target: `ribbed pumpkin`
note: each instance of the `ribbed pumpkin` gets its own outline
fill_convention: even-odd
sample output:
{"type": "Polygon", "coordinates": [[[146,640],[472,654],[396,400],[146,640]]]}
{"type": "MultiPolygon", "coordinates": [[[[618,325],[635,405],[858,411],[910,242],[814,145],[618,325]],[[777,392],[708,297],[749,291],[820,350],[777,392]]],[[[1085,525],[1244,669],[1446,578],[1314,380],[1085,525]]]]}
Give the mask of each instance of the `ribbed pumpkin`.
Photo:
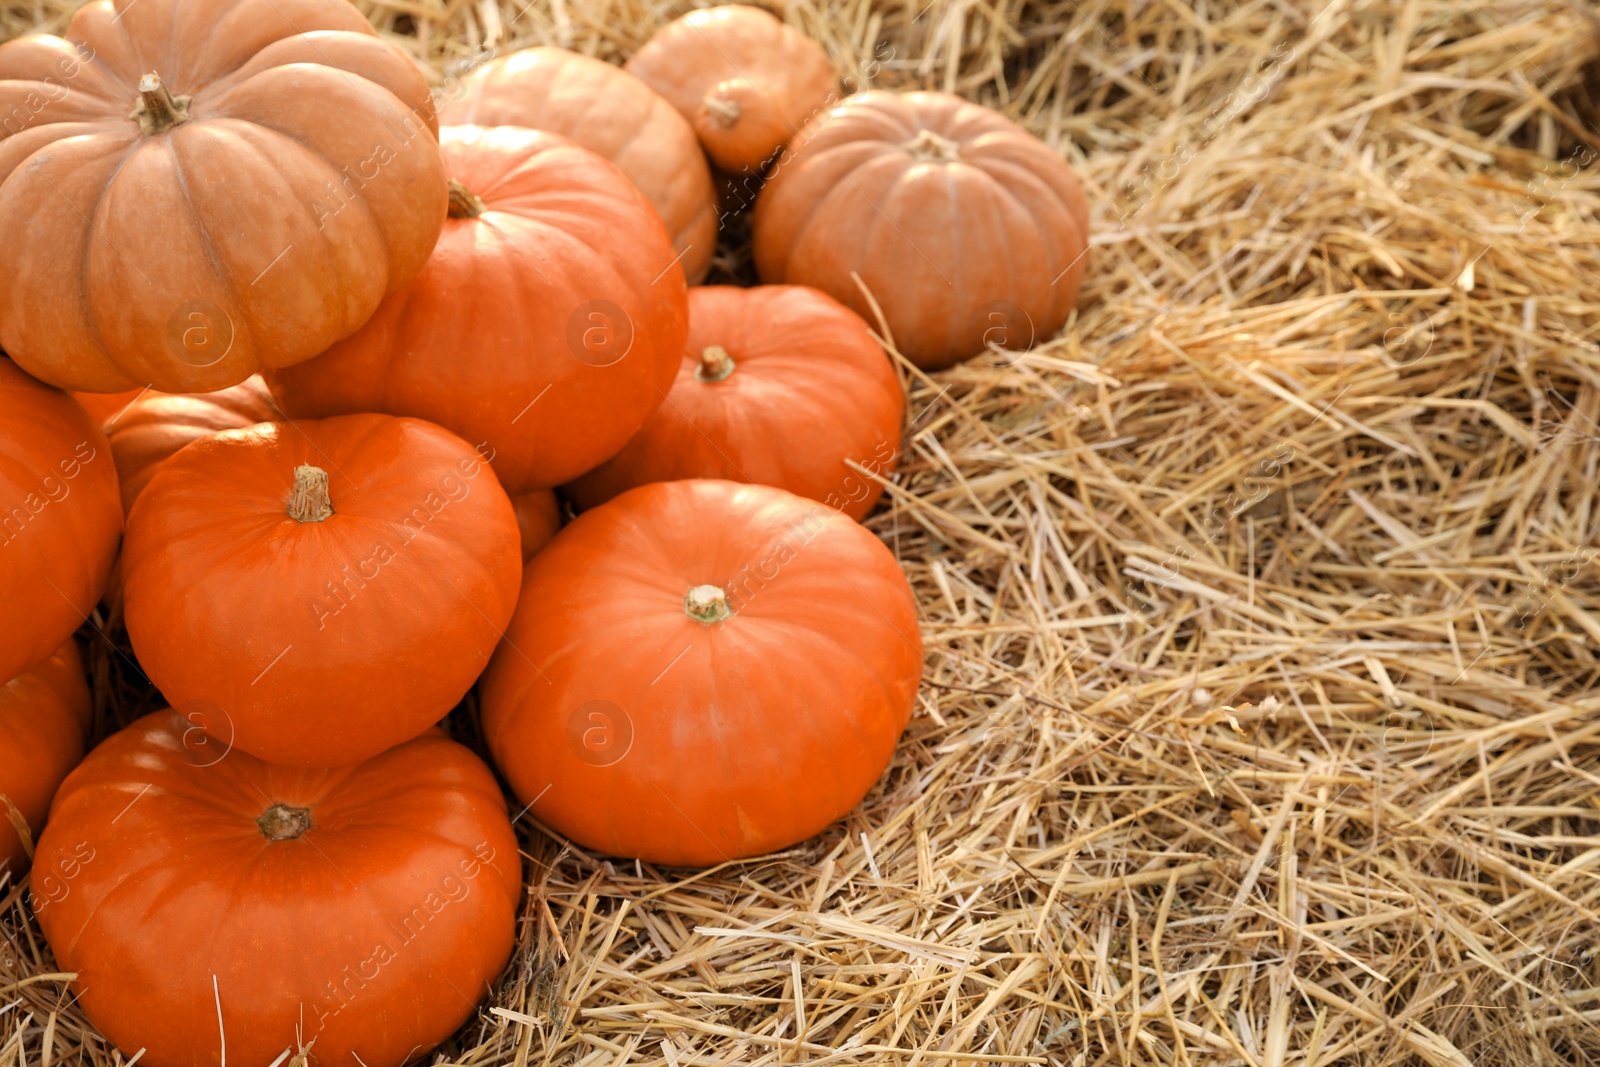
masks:
{"type": "Polygon", "coordinates": [[[661,28],[625,65],[626,70],[638,76],[689,120],[714,163],[725,171],[756,171],[809,120],[834,102],[837,80],[824,51],[817,43],[759,8],[737,3],[693,11],[661,28]]]}
{"type": "Polygon", "coordinates": [[[688,324],[685,285],[661,223],[619,170],[595,154],[551,133],[515,128],[445,127],[442,145],[453,185],[451,216],[429,263],[413,285],[389,298],[362,330],[316,359],[266,376],[287,415],[296,418],[375,410],[430,419],[477,445],[510,493],[520,493],[560,484],[598,465],[623,446],[665,395],[676,370],[688,324]]]}
{"type": "Polygon", "coordinates": [[[637,485],[687,478],[715,478],[779,486],[860,520],[881,496],[882,486],[846,463],[847,459],[876,475],[888,476],[897,465],[903,408],[903,391],[888,358],[859,316],[820,291],[801,286],[709,287],[690,289],[690,331],[685,353],[669,396],[619,454],[567,488],[579,508],[591,507],[637,485]]]}
{"type": "Polygon", "coordinates": [[[78,10],[63,38],[37,34],[0,46],[0,221],[0,343],[25,370],[46,381],[80,391],[113,392],[148,383],[167,392],[214,390],[237,384],[258,369],[307,359],[359,326],[386,293],[410,280],[428,254],[444,216],[445,192],[429,91],[415,64],[379,37],[352,5],[332,0],[98,0],[78,10]]]}
{"type": "Polygon", "coordinates": [[[704,279],[715,249],[718,213],[709,168],[691,126],[670,105],[636,77],[603,61],[555,47],[535,47],[493,60],[464,79],[460,96],[440,107],[441,121],[448,124],[509,125],[544,130],[563,135],[616,164],[645,196],[664,222],[690,285],[704,279]]]}
{"type": "Polygon", "coordinates": [[[149,390],[118,413],[114,413],[104,425],[119,477],[124,513],[130,511],[134,501],[162,462],[190,442],[225,430],[243,427],[279,418],[262,378],[253,376],[237,386],[207,394],[167,394],[149,390]]]}
{"type": "Polygon", "coordinates": [[[488,466],[459,437],[422,420],[366,414],[230,430],[192,443],[163,463],[133,505],[122,561],[127,632],[143,669],[181,713],[205,712],[205,729],[221,742],[288,766],[330,766],[360,761],[423,732],[459,701],[484,667],[511,614],[521,570],[518,528],[510,503],[488,466]]]}
{"type": "Polygon", "coordinates": [[[117,477],[108,443],[96,422],[70,397],[33,379],[0,355],[0,682],[7,681],[54,653],[94,609],[104,591],[123,527],[117,477]]]}
{"type": "Polygon", "coordinates": [[[764,282],[815,285],[874,322],[871,304],[851,274],[857,274],[881,307],[898,350],[925,369],[940,369],[993,348],[1015,352],[1050,339],[1066,321],[1075,303],[1088,252],[1088,208],[1078,182],[1060,155],[999,113],[949,94],[868,92],[852,96],[813,122],[784,154],[758,197],[752,222],[756,266],[764,282]]]}
{"type": "Polygon", "coordinates": [[[498,765],[519,797],[544,824],[598,852],[669,864],[706,865],[783,848],[816,834],[858,804],[888,764],[915,700],[922,663],[915,599],[893,554],[862,526],[814,502],[768,486],[692,480],[646,485],[578,516],[528,566],[516,615],[480,687],[485,737],[498,765]]]}
{"type": "Polygon", "coordinates": [[[59,783],[83,756],[86,735],[90,726],[90,696],[76,644],[70,639],[42,663],[0,687],[0,873],[9,868],[13,885],[30,859],[14,820],[20,819],[28,830],[30,842],[36,841],[59,783]]]}
{"type": "Polygon", "coordinates": [[[190,720],[170,709],[147,716],[101,743],[62,785],[35,857],[34,908],[61,970],[70,973],[75,1003],[109,1040],[153,1067],[217,1067],[224,1046],[228,1063],[265,1066],[310,1046],[308,1063],[395,1067],[424,1054],[463,1023],[510,957],[522,887],[519,855],[500,786],[480,760],[433,729],[364,763],[330,772],[274,767],[237,750],[220,759],[202,746],[190,720]]]}

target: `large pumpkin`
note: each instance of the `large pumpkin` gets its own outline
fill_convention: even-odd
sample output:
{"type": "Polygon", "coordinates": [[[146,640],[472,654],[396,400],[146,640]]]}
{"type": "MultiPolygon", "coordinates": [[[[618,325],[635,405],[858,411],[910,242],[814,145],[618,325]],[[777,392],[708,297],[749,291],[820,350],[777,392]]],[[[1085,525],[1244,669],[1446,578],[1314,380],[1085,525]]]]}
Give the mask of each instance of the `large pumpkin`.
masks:
{"type": "Polygon", "coordinates": [[[61,786],[36,855],[33,898],[40,925],[86,1016],[128,1057],[140,1050],[150,1067],[217,1067],[225,1044],[228,1063],[267,1065],[310,1046],[310,1063],[396,1067],[436,1046],[466,1020],[510,956],[521,889],[521,866],[500,787],[480,760],[436,730],[337,773],[280,768],[235,751],[218,760],[188,719],[168,709],[146,717],[100,744],[61,786]]]}
{"type": "Polygon", "coordinates": [[[382,41],[354,7],[336,0],[98,0],[78,10],[64,37],[29,36],[0,45],[0,253],[0,343],[23,368],[45,381],[80,391],[113,392],[147,384],[169,392],[215,390],[236,384],[259,369],[307,359],[362,324],[384,295],[409,281],[428,256],[444,215],[446,193],[429,90],[414,63],[382,41]]]}
{"type": "Polygon", "coordinates": [[[511,505],[488,466],[459,437],[421,420],[368,414],[230,430],[192,443],[163,463],[133,506],[122,558],[126,627],[141,666],[175,709],[205,716],[204,727],[223,743],[287,766],[329,766],[362,760],[421,733],[460,700],[484,666],[513,610],[521,567],[519,533],[511,505]]]}
{"type": "Polygon", "coordinates": [[[0,874],[9,868],[13,882],[27,866],[29,858],[15,821],[20,819],[29,832],[30,842],[36,840],[58,785],[83,756],[85,740],[90,724],[90,696],[76,644],[70,638],[46,661],[0,687],[0,874]]]}
{"type": "Polygon", "coordinates": [[[645,196],[664,222],[689,283],[698,283],[707,274],[715,248],[718,221],[716,199],[705,157],[688,122],[638,78],[601,60],[543,45],[496,59],[482,66],[463,81],[459,96],[440,108],[441,121],[451,124],[510,125],[550,131],[567,137],[616,164],[645,196]]]}
{"type": "Polygon", "coordinates": [[[755,264],[763,281],[815,285],[875,323],[874,310],[852,274],[876,297],[899,351],[925,369],[940,369],[993,348],[1016,352],[1047,340],[1063,326],[1074,305],[1088,254],[1088,208],[1078,182],[1060,155],[1000,114],[950,94],[871,92],[854,95],[812,122],[781,157],[757,200],[753,222],[755,264]]]}
{"type": "Polygon", "coordinates": [[[502,483],[513,493],[555,486],[592,468],[621,448],[663,398],[676,369],[687,326],[686,289],[662,224],[620,171],[593,153],[549,132],[511,128],[445,127],[442,144],[453,187],[451,217],[427,266],[411,286],[389,298],[362,329],[315,360],[268,374],[268,384],[289,416],[299,418],[367,410],[427,418],[458,433],[490,458],[502,483]]]}
{"type": "Polygon", "coordinates": [[[759,8],[737,3],[689,12],[661,29],[624,65],[688,118],[715,165],[729,172],[756,171],[814,115],[834,102],[837,80],[825,53],[817,43],[759,8]]]}
{"type": "Polygon", "coordinates": [[[190,442],[229,429],[240,428],[279,417],[261,377],[255,376],[226,390],[203,394],[168,394],[150,390],[110,418],[104,425],[119,477],[124,513],[131,510],[133,503],[162,462],[190,442]]]}
{"type": "Polygon", "coordinates": [[[864,518],[881,495],[881,486],[845,461],[885,477],[896,468],[903,409],[903,391],[889,360],[860,317],[822,292],[802,286],[761,286],[749,289],[713,286],[690,290],[690,331],[685,353],[669,396],[619,454],[567,488],[579,508],[588,508],[639,484],[688,478],[716,478],[773,485],[821,502],[856,519],[864,518]]]}
{"type": "Polygon", "coordinates": [[[856,806],[884,770],[913,707],[922,661],[914,597],[895,559],[883,544],[851,519],[780,489],[718,481],[681,481],[642,486],[577,517],[528,566],[517,614],[480,688],[486,741],[513,790],[543,823],[598,852],[669,864],[705,865],[783,848],[815,834],[856,806]]]}
{"type": "Polygon", "coordinates": [[[94,609],[104,591],[115,556],[122,527],[117,478],[107,440],[96,423],[72,398],[31,378],[0,355],[0,682],[8,681],[53,653],[94,609]]]}

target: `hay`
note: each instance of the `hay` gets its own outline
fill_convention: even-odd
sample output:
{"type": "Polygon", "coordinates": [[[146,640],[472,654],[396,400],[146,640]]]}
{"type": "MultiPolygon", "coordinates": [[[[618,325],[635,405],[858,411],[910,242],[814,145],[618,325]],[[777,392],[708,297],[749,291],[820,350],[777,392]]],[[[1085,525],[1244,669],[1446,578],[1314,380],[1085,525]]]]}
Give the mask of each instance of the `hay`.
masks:
{"type": "MultiPolygon", "coordinates": [[[[871,526],[894,548],[919,592],[928,660],[920,706],[887,779],[844,824],[788,853],[693,874],[601,860],[521,822],[531,884],[518,958],[477,1017],[435,1059],[464,1064],[1257,1064],[1574,1064],[1600,1061],[1600,562],[1600,187],[1593,168],[1595,19],[1564,3],[1318,0],[840,3],[797,2],[786,15],[824,43],[852,85],[949,88],[1001,107],[1067,153],[1088,186],[1098,235],[1079,315],[1065,335],[1013,362],[979,362],[930,378],[907,370],[911,424],[905,467],[871,526]]],[[[377,26],[440,73],[480,52],[550,41],[615,60],[673,13],[623,0],[362,0],[377,26]]],[[[86,1027],[19,900],[11,892],[0,976],[0,1063],[123,1062],[86,1027]]],[[[120,658],[101,653],[117,721],[148,700],[120,658]]],[[[5,31],[64,24],[60,0],[11,1],[5,31]]],[[[749,270],[735,249],[721,269],[749,270]]]]}

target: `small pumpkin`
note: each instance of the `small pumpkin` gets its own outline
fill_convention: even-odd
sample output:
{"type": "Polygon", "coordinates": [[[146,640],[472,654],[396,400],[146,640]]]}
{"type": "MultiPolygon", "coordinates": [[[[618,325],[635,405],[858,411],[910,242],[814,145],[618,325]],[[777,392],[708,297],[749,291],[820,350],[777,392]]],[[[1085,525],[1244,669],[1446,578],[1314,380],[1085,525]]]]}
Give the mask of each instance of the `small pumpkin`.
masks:
{"type": "Polygon", "coordinates": [[[737,3],[689,12],[661,29],[624,65],[688,118],[713,162],[727,172],[756,171],[802,128],[808,119],[833,104],[838,83],[826,54],[816,42],[759,8],[737,3]]]}
{"type": "Polygon", "coordinates": [[[466,1020],[510,956],[521,893],[521,868],[501,789],[482,761],[435,730],[337,773],[290,769],[232,751],[219,760],[188,718],[168,709],[145,717],[101,743],[61,786],[37,852],[32,895],[38,921],[86,1016],[123,1052],[142,1049],[150,1067],[214,1067],[225,1045],[228,1062],[265,1065],[309,1047],[311,1063],[396,1067],[436,1046],[466,1020]]]}
{"type": "Polygon", "coordinates": [[[549,490],[538,490],[528,493],[515,495],[511,499],[519,527],[524,564],[546,546],[560,529],[562,524],[560,505],[555,493],[549,490]]]}
{"type": "Polygon", "coordinates": [[[365,414],[225,431],[194,442],[162,463],[133,506],[122,558],[126,629],[142,668],[175,708],[208,716],[205,728],[222,743],[286,766],[332,766],[360,761],[421,733],[456,705],[480,673],[512,613],[521,567],[519,534],[510,502],[486,463],[457,436],[422,420],[365,414]]]}
{"type": "Polygon", "coordinates": [[[459,96],[440,107],[441,121],[447,124],[508,125],[544,130],[562,135],[616,164],[645,196],[664,222],[689,284],[701,282],[709,268],[716,244],[717,206],[709,168],[691,126],[640,79],[609,63],[562,49],[542,45],[495,59],[464,78],[459,96]]]}
{"type": "Polygon", "coordinates": [[[551,133],[517,128],[444,127],[442,145],[453,185],[451,215],[432,258],[413,285],[389,298],[361,330],[312,361],[269,373],[267,381],[285,412],[294,419],[372,410],[429,419],[463,436],[491,458],[500,480],[512,494],[552,487],[589,470],[620,449],[664,396],[677,366],[687,326],[687,293],[662,224],[619,170],[586,149],[551,133]]]}
{"type": "Polygon", "coordinates": [[[29,865],[29,848],[38,836],[59,783],[82,758],[90,720],[90,696],[76,644],[69,638],[51,657],[0,688],[0,875],[9,869],[13,883],[29,865]],[[29,833],[29,847],[25,847],[17,820],[29,833]]]}
{"type": "Polygon", "coordinates": [[[8,681],[52,654],[90,616],[105,589],[123,527],[117,478],[108,443],[96,422],[70,397],[33,379],[0,355],[0,681],[8,681]]]}
{"type": "Polygon", "coordinates": [[[857,274],[880,306],[897,348],[922,368],[939,370],[993,348],[1016,352],[1047,340],[1064,325],[1075,303],[1088,254],[1088,207],[1076,177],[1060,155],[999,113],[949,94],[870,92],[854,95],[814,121],[779,161],[757,200],[752,223],[755,263],[764,282],[814,285],[875,322],[871,304],[851,274],[857,274]]]}
{"type": "Polygon", "coordinates": [[[882,494],[882,485],[858,472],[847,460],[881,477],[894,472],[897,461],[904,400],[900,383],[886,355],[859,316],[820,291],[803,286],[705,287],[690,289],[690,329],[684,357],[668,397],[620,453],[567,488],[578,508],[589,508],[640,484],[689,478],[715,478],[775,485],[861,520],[882,494]]]}
{"type": "Polygon", "coordinates": [[[333,0],[98,0],[77,10],[64,37],[33,34],[0,46],[0,235],[0,343],[22,367],[46,382],[85,392],[115,392],[146,384],[171,392],[214,390],[237,384],[259,369],[307,359],[362,324],[385,294],[407,283],[426,259],[444,216],[446,192],[429,89],[414,63],[382,40],[353,6],[333,0]]]}
{"type": "Polygon", "coordinates": [[[866,529],[822,505],[772,487],[703,479],[645,485],[578,516],[528,565],[518,610],[480,688],[485,739],[512,788],[542,823],[598,852],[673,865],[706,865],[781,849],[816,834],[858,804],[888,764],[914,703],[922,662],[914,596],[892,553],[866,529]]]}
{"type": "Polygon", "coordinates": [[[224,430],[240,428],[280,417],[260,376],[254,376],[226,390],[203,394],[168,394],[149,390],[118,413],[114,413],[104,425],[119,477],[124,513],[130,512],[134,501],[162,462],[190,442],[224,430]]]}

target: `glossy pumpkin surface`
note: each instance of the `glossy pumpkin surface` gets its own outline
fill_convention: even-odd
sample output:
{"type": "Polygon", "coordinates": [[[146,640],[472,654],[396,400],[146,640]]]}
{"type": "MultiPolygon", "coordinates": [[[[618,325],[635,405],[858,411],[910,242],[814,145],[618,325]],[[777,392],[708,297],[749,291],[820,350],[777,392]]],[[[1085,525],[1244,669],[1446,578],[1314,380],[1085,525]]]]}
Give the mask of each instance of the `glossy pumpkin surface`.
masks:
{"type": "Polygon", "coordinates": [[[622,447],[664,397],[676,369],[687,326],[686,289],[662,225],[623,174],[596,154],[550,133],[512,128],[445,127],[442,146],[454,187],[452,215],[427,266],[411,286],[389,298],[362,330],[312,361],[269,374],[268,383],[288,415],[295,418],[374,410],[426,418],[460,434],[491,459],[499,479],[513,494],[552,487],[591,469],[622,447]]]}
{"type": "Polygon", "coordinates": [[[142,1048],[151,1067],[216,1067],[225,1041],[227,1062],[264,1065],[309,1045],[311,1063],[395,1067],[438,1044],[466,1019],[509,958],[521,891],[520,862],[500,787],[479,759],[435,730],[357,765],[322,771],[275,767],[236,750],[218,758],[186,718],[169,709],[146,717],[100,744],[62,785],[38,848],[32,901],[42,928],[86,1015],[127,1056],[142,1048]]]}
{"type": "Polygon", "coordinates": [[[824,51],[816,42],[759,8],[737,3],[689,12],[658,31],[625,65],[689,120],[714,163],[727,172],[756,171],[812,118],[833,103],[838,83],[824,51]]]}
{"type": "Polygon", "coordinates": [[[104,424],[119,478],[125,514],[161,463],[191,441],[225,430],[240,428],[279,417],[263,381],[256,375],[235,387],[207,394],[168,394],[150,390],[111,416],[104,424]]]}
{"type": "Polygon", "coordinates": [[[29,830],[30,840],[36,842],[57,787],[65,776],[81,760],[90,723],[90,695],[77,647],[70,638],[44,662],[0,687],[0,872],[10,869],[13,883],[28,866],[28,855],[13,819],[21,818],[29,830]]]}
{"type": "Polygon", "coordinates": [[[106,587],[122,528],[117,478],[109,446],[97,423],[70,397],[31,378],[9,360],[0,355],[0,682],[7,681],[54,653],[94,609],[106,587]]]}
{"type": "Polygon", "coordinates": [[[562,135],[616,164],[645,196],[665,224],[689,284],[699,283],[708,271],[715,248],[718,212],[710,172],[694,132],[686,120],[638,78],[606,62],[563,49],[540,46],[495,59],[464,78],[460,95],[440,107],[440,117],[445,124],[508,125],[544,130],[562,135]]]}
{"type": "Polygon", "coordinates": [[[384,42],[353,6],[334,0],[97,0],[77,10],[64,37],[33,35],[0,44],[0,112],[10,117],[0,130],[0,277],[0,343],[25,370],[54,385],[97,393],[146,385],[172,392],[215,390],[239,383],[258,369],[307,359],[361,324],[385,294],[409,281],[425,260],[444,216],[446,193],[428,87],[413,62],[384,42]]]}
{"type": "Polygon", "coordinates": [[[511,504],[486,463],[459,437],[421,420],[367,414],[227,431],[192,443],[163,463],[132,508],[122,560],[126,628],[142,668],[170,703],[181,712],[205,714],[205,726],[218,740],[262,758],[290,766],[328,766],[360,761],[421,733],[458,703],[486,663],[513,609],[521,567],[519,535],[511,504]]]}
{"type": "Polygon", "coordinates": [[[619,454],[567,488],[579,508],[591,507],[637,485],[686,478],[714,478],[773,485],[820,502],[855,519],[864,518],[882,494],[882,486],[845,461],[885,478],[897,467],[904,393],[888,358],[859,316],[820,291],[800,286],[706,287],[690,290],[690,330],[685,352],[669,396],[619,454]]]}
{"type": "Polygon", "coordinates": [[[892,553],[863,527],[824,506],[772,487],[716,481],[681,481],[642,486],[577,517],[528,566],[516,616],[480,688],[485,737],[501,771],[538,820],[594,851],[667,864],[707,865],[782,848],[812,836],[857,805],[886,768],[912,709],[923,663],[914,597],[892,553]]]}
{"type": "Polygon", "coordinates": [[[815,285],[876,323],[871,305],[852,276],[854,271],[877,300],[899,351],[925,369],[940,369],[992,349],[1016,353],[1048,340],[1064,325],[1074,305],[1087,259],[1089,214],[1079,183],[1059,154],[999,113],[949,94],[870,92],[854,95],[812,122],[781,159],[758,197],[752,222],[756,265],[764,282],[815,285]]]}

